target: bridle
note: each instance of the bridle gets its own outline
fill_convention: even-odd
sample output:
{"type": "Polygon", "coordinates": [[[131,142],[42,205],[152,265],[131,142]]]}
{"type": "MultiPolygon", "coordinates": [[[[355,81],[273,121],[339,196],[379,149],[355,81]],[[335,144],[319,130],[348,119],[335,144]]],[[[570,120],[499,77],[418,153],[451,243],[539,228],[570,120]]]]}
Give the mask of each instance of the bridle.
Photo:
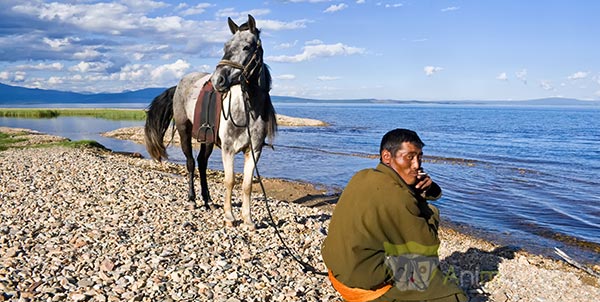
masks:
{"type": "MultiPolygon", "coordinates": [[[[239,80],[244,101],[244,109],[246,116],[246,124],[237,124],[233,119],[231,115],[231,93],[225,93],[220,95],[222,104],[228,95],[230,99],[229,106],[229,114],[226,114],[224,109],[223,111],[223,115],[226,120],[230,119],[236,127],[245,127],[249,126],[250,114],[255,118],[254,113],[249,109],[253,107],[250,101],[250,96],[247,88],[250,83],[250,78],[254,76],[258,68],[259,73],[263,66],[262,58],[263,52],[261,40],[258,39],[256,48],[249,61],[245,65],[226,59],[222,59],[216,66],[228,66],[242,71],[239,80]]],[[[258,84],[254,85],[258,87],[258,84]]]]}
{"type": "Polygon", "coordinates": [[[251,57],[249,61],[244,65],[240,64],[240,63],[225,59],[222,59],[216,66],[228,66],[242,71],[240,75],[240,82],[244,89],[246,85],[250,84],[249,81],[252,76],[256,74],[257,68],[259,71],[262,66],[262,57],[263,51],[261,41],[262,40],[258,39],[256,48],[251,57]]]}

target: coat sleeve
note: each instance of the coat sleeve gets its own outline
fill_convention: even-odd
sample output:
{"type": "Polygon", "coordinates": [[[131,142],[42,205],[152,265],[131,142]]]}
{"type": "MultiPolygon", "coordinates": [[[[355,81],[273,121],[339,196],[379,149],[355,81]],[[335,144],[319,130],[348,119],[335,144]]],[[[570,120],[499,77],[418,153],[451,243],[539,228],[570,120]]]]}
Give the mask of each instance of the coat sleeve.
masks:
{"type": "Polygon", "coordinates": [[[432,182],[432,184],[424,193],[424,198],[427,200],[437,200],[442,197],[442,190],[439,185],[436,184],[438,183],[432,182]]]}

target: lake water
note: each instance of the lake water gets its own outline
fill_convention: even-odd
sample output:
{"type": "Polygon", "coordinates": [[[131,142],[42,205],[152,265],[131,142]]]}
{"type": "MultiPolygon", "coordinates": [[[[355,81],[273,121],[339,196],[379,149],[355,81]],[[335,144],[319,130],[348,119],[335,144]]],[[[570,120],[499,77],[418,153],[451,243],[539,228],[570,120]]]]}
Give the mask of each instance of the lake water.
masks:
{"type": "MultiPolygon", "coordinates": [[[[377,154],[382,135],[392,128],[408,128],[417,131],[425,144],[424,168],[444,190],[444,198],[434,203],[442,210],[442,218],[456,226],[504,245],[515,245],[534,252],[552,256],[553,247],[559,247],[576,259],[589,263],[600,262],[600,132],[600,109],[592,107],[545,107],[461,105],[318,104],[275,103],[276,112],[289,116],[313,118],[329,122],[331,127],[280,127],[275,142],[275,150],[265,148],[259,163],[259,169],[262,176],[304,181],[342,188],[356,171],[376,166],[379,160],[366,157],[377,154]]],[[[123,127],[141,126],[144,122],[119,122],[88,118],[62,118],[43,120],[0,118],[0,126],[28,128],[73,139],[93,139],[114,150],[146,153],[144,147],[134,143],[101,137],[100,133],[123,127]]],[[[220,152],[214,151],[208,168],[221,169],[220,152]]],[[[183,162],[183,156],[178,147],[169,149],[172,160],[183,162]]],[[[236,159],[236,171],[240,171],[243,158],[240,154],[236,159]]]]}

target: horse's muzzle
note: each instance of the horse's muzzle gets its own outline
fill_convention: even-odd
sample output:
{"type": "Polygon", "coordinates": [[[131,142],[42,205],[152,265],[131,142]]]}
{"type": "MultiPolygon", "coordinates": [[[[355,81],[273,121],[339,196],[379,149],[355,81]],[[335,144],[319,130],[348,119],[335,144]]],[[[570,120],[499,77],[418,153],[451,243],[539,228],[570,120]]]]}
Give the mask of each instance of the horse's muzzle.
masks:
{"type": "Polygon", "coordinates": [[[213,86],[217,91],[221,92],[225,92],[228,88],[230,84],[227,78],[221,74],[215,74],[211,79],[213,86]]]}

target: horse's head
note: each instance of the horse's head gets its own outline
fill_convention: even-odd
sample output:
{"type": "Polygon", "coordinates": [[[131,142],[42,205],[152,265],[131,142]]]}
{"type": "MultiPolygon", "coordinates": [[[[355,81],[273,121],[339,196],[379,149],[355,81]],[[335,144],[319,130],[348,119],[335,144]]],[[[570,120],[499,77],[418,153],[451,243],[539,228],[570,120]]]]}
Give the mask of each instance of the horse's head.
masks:
{"type": "Polygon", "coordinates": [[[263,68],[263,51],[260,38],[260,32],[256,27],[255,19],[250,15],[248,15],[248,21],[239,27],[231,18],[228,18],[229,27],[233,35],[231,39],[225,43],[223,56],[211,78],[212,84],[218,91],[223,92],[228,90],[231,85],[240,84],[248,84],[252,79],[257,79],[263,68]]]}

